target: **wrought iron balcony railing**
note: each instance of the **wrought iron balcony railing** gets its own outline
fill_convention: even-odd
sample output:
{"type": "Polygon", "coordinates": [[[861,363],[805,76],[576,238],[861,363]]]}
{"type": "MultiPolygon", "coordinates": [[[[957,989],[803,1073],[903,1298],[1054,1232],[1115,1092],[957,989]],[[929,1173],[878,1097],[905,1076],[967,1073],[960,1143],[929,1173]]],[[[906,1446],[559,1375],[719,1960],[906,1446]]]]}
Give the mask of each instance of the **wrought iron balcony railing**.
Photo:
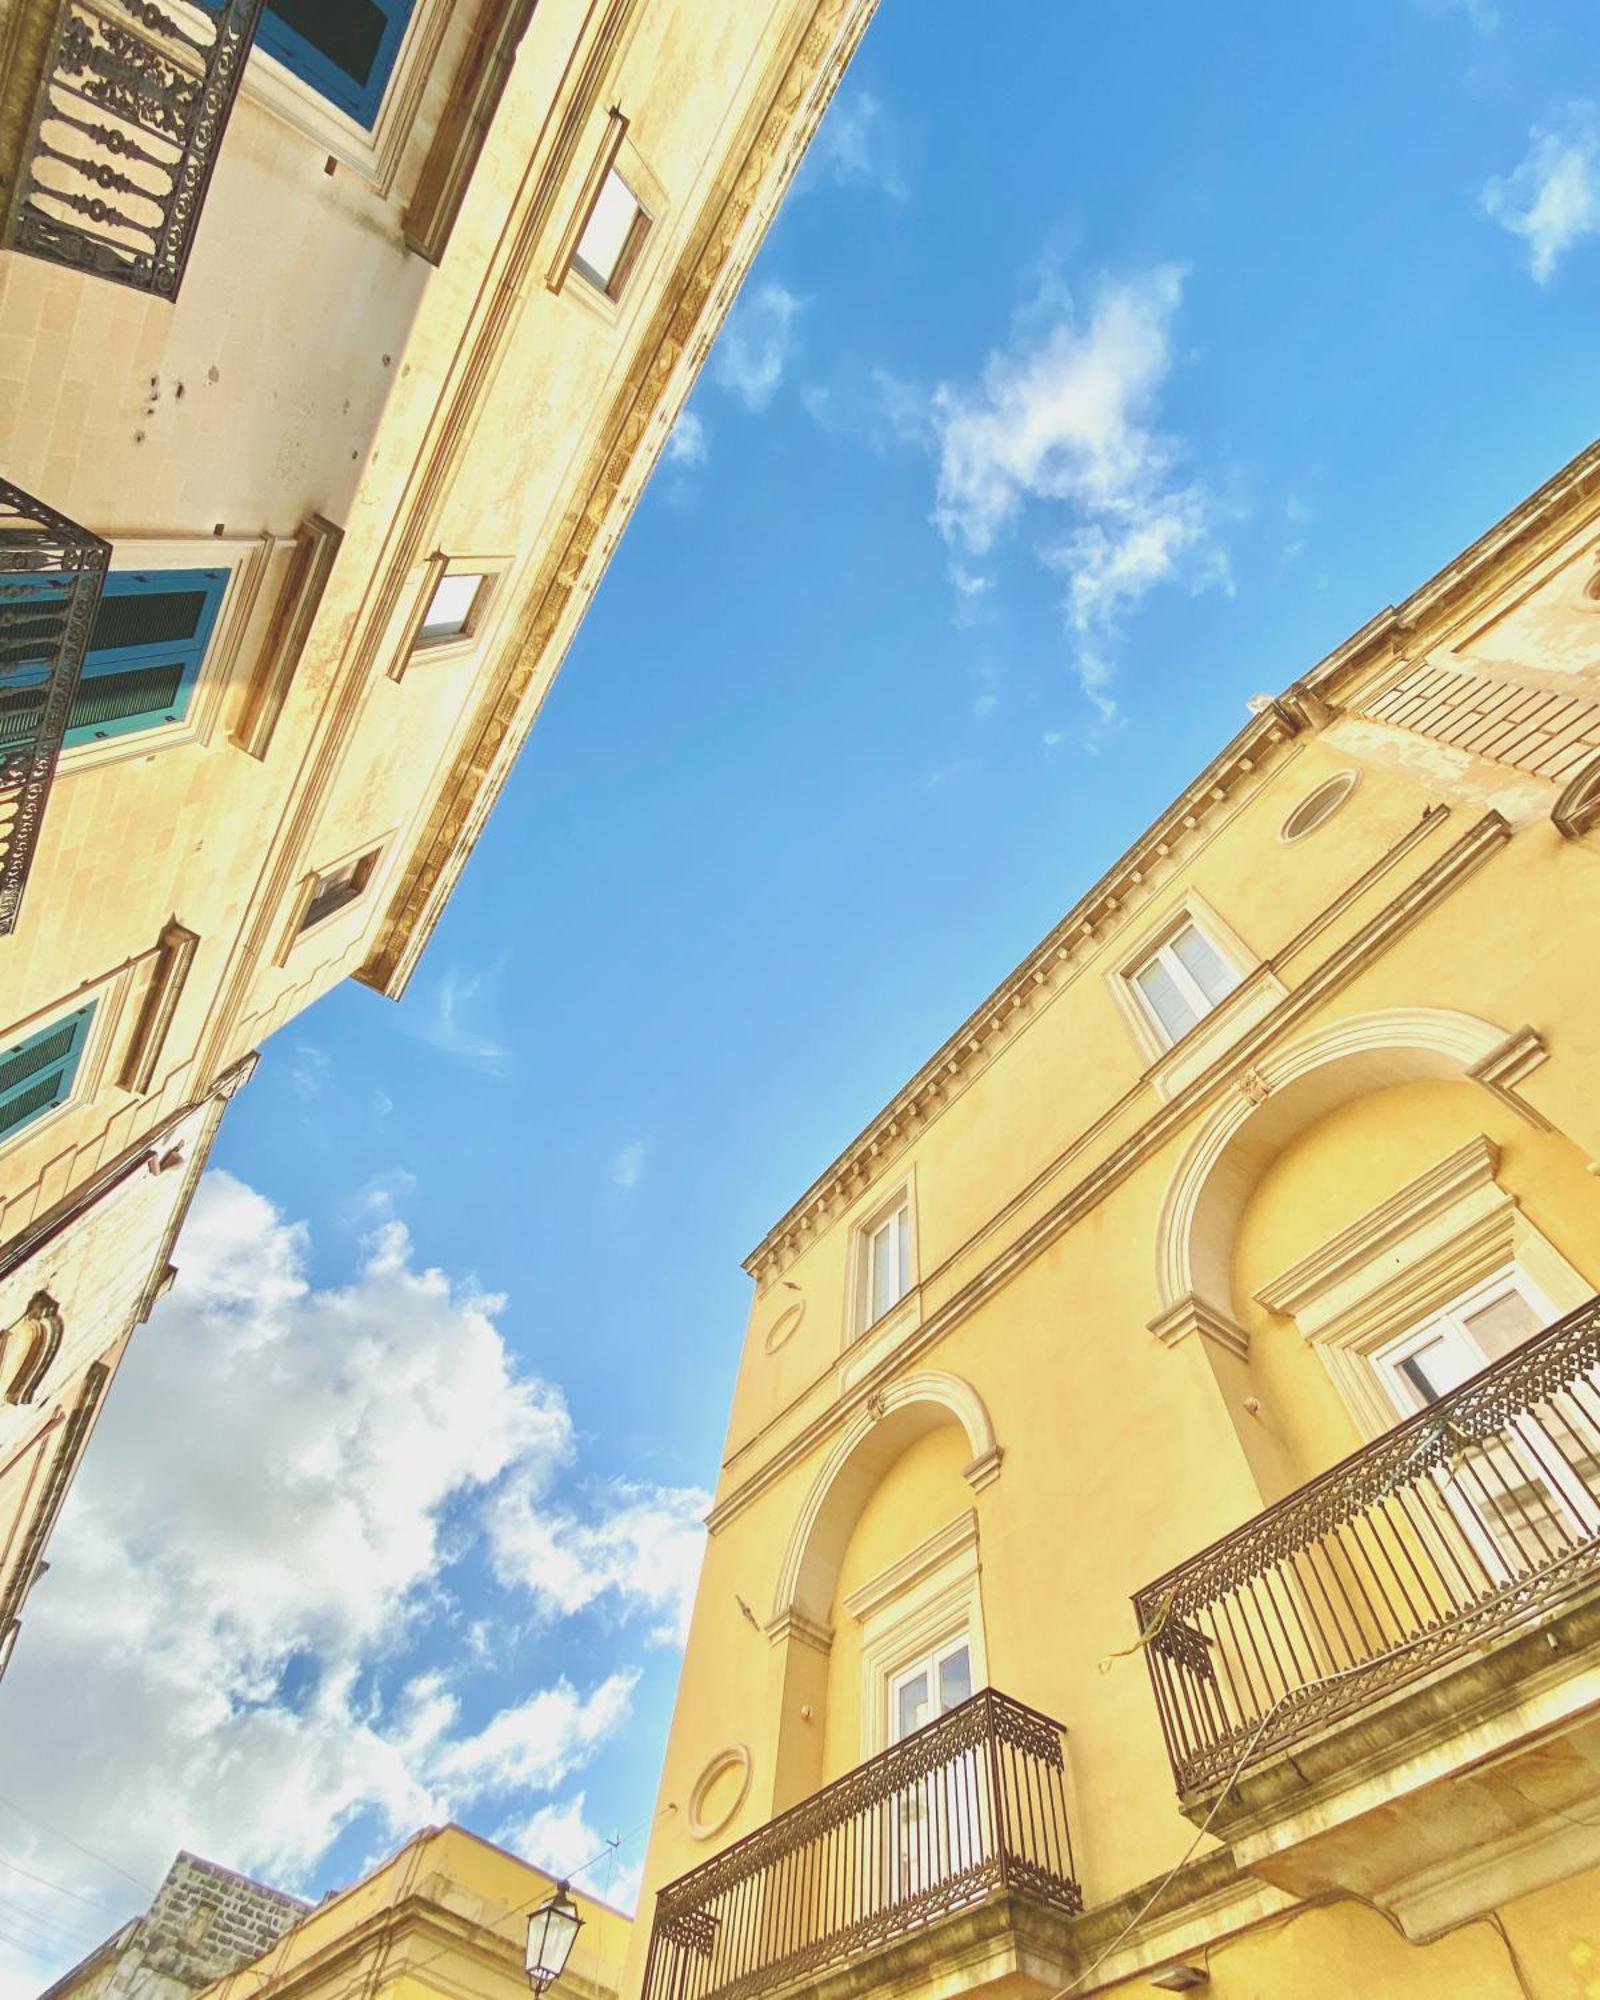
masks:
{"type": "Polygon", "coordinates": [[[873,1954],[942,1918],[1013,1892],[1070,1915],[1082,1909],[1068,1830],[1062,1729],[1048,1717],[987,1689],[663,1889],[657,1898],[642,2000],[748,2000],[873,1954]]]}
{"type": "Polygon", "coordinates": [[[110,545],[0,478],[0,935],[13,931],[110,556],[110,545]]]}
{"type": "Polygon", "coordinates": [[[189,0],[169,13],[149,0],[60,0],[8,215],[6,241],[15,248],[170,299],[176,297],[263,0],[189,0]]]}
{"type": "Polygon", "coordinates": [[[1598,1297],[1142,1591],[1133,1600],[1179,1794],[1213,1794],[1249,1766],[1477,1649],[1535,1625],[1600,1581],[1600,1303],[1598,1297]]]}

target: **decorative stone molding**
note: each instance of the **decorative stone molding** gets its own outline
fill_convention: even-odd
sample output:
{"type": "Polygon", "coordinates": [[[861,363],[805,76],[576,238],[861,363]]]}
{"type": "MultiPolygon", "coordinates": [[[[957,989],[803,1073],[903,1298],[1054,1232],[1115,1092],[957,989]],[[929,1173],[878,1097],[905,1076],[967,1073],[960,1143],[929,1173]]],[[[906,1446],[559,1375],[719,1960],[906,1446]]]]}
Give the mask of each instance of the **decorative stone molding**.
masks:
{"type": "Polygon", "coordinates": [[[1550,1121],[1516,1092],[1515,1086],[1546,1060],[1548,1052],[1541,1036],[1530,1026],[1525,1026],[1506,1037],[1504,1041],[1468,1069],[1467,1074],[1536,1129],[1552,1130],[1550,1121]]]}
{"type": "Polygon", "coordinates": [[[1396,1414],[1379,1387],[1368,1358],[1371,1351],[1513,1264],[1557,1312],[1582,1303],[1591,1288],[1521,1211],[1513,1195],[1498,1185],[1499,1149],[1486,1135],[1478,1135],[1326,1240],[1306,1256],[1259,1288],[1255,1296],[1267,1309],[1293,1318],[1306,1342],[1317,1348],[1355,1421],[1369,1437],[1391,1428],[1396,1414]]]}
{"type": "Polygon", "coordinates": [[[749,1793],[753,1771],[753,1761],[748,1745],[735,1741],[718,1750],[708,1761],[692,1787],[686,1811],[686,1824],[691,1837],[697,1840],[710,1840],[728,1825],[741,1809],[749,1793]],[[713,1787],[731,1772],[737,1774],[735,1789],[730,1799],[712,1817],[706,1813],[706,1804],[713,1787]]]}
{"type": "Polygon", "coordinates": [[[1247,1331],[1221,1311],[1191,1293],[1180,1299],[1148,1323],[1148,1330],[1169,1347],[1174,1347],[1193,1334],[1242,1359],[1248,1359],[1249,1339],[1247,1331]]]}
{"type": "MultiPolygon", "coordinates": [[[[1335,948],[1235,1050],[1170,1100],[1062,1193],[1027,1227],[927,1315],[897,1358],[903,1366],[929,1351],[975,1308],[1104,1200],[1147,1160],[1210,1108],[1202,1137],[1226,1119],[1224,1140],[1247,1115],[1276,1116],[1275,1104],[1254,1109],[1236,1098],[1231,1113],[1226,1100],[1240,1069],[1254,1062],[1276,1089],[1298,1073],[1298,1058],[1271,1059],[1269,1051],[1299,1023],[1329,1002],[1347,982],[1444,900],[1504,845],[1512,831],[1502,815],[1492,811],[1483,815],[1418,875],[1408,880],[1375,915],[1335,948]]],[[[706,1522],[714,1534],[824,1440],[855,1424],[861,1404],[852,1397],[832,1404],[725,1492],[706,1522]]],[[[1431,1074],[1454,1075],[1503,1040],[1505,1030],[1455,1014],[1459,1046],[1446,1034],[1431,1074]]],[[[1426,817],[1364,874],[1369,883],[1442,821],[1441,812],[1426,817]]],[[[1046,1166],[1025,1192],[1038,1192],[1078,1149],[1076,1141],[1068,1154],[1046,1166]]],[[[1197,1287],[1184,1281],[1163,1292],[1162,1308],[1197,1287]]],[[[1320,916],[1290,946],[1296,952],[1324,928],[1320,916]]],[[[729,1470],[756,1444],[754,1438],[728,1455],[729,1470]]],[[[1333,1036],[1362,1032],[1360,1020],[1326,1031],[1333,1036]]],[[[1431,1010],[1395,1010],[1402,1021],[1431,1010]]],[[[1171,1225],[1163,1221],[1163,1243],[1171,1239],[1171,1225]]]]}
{"type": "Polygon", "coordinates": [[[834,1637],[833,1628],[810,1618],[797,1610],[790,1608],[771,1621],[765,1628],[769,1640],[775,1645],[785,1644],[793,1640],[824,1655],[831,1651],[834,1637]]]}
{"type": "Polygon", "coordinates": [[[819,1630],[826,1630],[840,1560],[860,1511],[886,1470],[912,1443],[942,1425],[956,1422],[964,1429],[975,1466],[991,1459],[998,1470],[999,1448],[987,1410],[973,1386],[956,1375],[930,1370],[907,1375],[882,1386],[875,1394],[876,1415],[864,1399],[826,1457],[797,1516],[784,1557],[767,1631],[775,1639],[793,1635],[796,1615],[819,1630]]]}
{"type": "Polygon", "coordinates": [[[865,1620],[955,1560],[976,1549],[978,1538],[978,1517],[975,1509],[969,1509],[855,1590],[844,1601],[846,1611],[859,1621],[865,1620]]]}
{"type": "Polygon", "coordinates": [[[981,1492],[996,1481],[1000,1474],[1004,1457],[1004,1447],[996,1446],[975,1458],[964,1468],[963,1475],[974,1492],[981,1492]]]}
{"type": "Polygon", "coordinates": [[[0,1335],[0,1397],[7,1405],[25,1405],[33,1402],[62,1344],[64,1328],[59,1304],[46,1290],[35,1292],[21,1317],[0,1335]]]}

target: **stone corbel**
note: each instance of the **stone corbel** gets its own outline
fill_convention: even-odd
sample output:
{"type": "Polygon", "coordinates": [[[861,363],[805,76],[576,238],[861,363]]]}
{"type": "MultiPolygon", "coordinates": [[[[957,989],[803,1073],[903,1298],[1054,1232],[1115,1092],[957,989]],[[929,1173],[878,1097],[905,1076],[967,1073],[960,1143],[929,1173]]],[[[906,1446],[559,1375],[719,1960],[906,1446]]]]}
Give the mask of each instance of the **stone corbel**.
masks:
{"type": "Polygon", "coordinates": [[[1230,1317],[1192,1293],[1174,1303],[1148,1323],[1149,1330],[1170,1349],[1192,1335],[1197,1335],[1240,1359],[1248,1359],[1249,1339],[1247,1332],[1230,1317]]]}
{"type": "Polygon", "coordinates": [[[971,1461],[964,1469],[964,1476],[974,1492],[981,1492],[999,1477],[1005,1449],[997,1444],[971,1461]]]}
{"type": "Polygon", "coordinates": [[[1515,1090],[1515,1086],[1547,1059],[1548,1052],[1539,1032],[1529,1025],[1514,1032],[1467,1070],[1468,1076],[1536,1129],[1548,1131],[1553,1129],[1549,1120],[1515,1090]]]}
{"type": "Polygon", "coordinates": [[[765,1627],[769,1641],[776,1646],[792,1640],[809,1647],[825,1656],[831,1651],[834,1635],[832,1628],[819,1624],[791,1606],[765,1627]]]}
{"type": "Polygon", "coordinates": [[[1600,755],[1585,764],[1561,792],[1552,810],[1552,821],[1565,839],[1577,840],[1600,825],[1600,755]]]}

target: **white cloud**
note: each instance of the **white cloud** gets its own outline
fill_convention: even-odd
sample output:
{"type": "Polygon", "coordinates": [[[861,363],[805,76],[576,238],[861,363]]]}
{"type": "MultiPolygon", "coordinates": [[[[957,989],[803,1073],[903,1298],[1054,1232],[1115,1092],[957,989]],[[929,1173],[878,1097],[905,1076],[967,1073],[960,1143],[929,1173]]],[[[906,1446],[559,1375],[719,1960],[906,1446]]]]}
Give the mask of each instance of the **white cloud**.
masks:
{"type": "Polygon", "coordinates": [[[1529,152],[1511,174],[1487,181],[1481,199],[1486,215],[1528,244],[1530,270],[1537,283],[1548,284],[1562,255],[1581,239],[1600,233],[1600,110],[1592,103],[1571,104],[1550,126],[1532,128],[1529,152]]]}
{"type": "MultiPolygon", "coordinates": [[[[587,1601],[569,1566],[594,1550],[618,1631],[633,1616],[651,1642],[678,1616],[688,1563],[675,1538],[674,1494],[602,1485],[579,1530],[570,1508],[557,1511],[552,1579],[507,1574],[510,1595],[491,1597],[465,1631],[453,1568],[471,1552],[503,1554],[503,1487],[532,1522],[531,1494],[557,1494],[575,1459],[574,1427],[560,1389],[518,1367],[496,1323],[501,1299],[417,1265],[403,1224],[384,1219],[349,1283],[320,1290],[308,1281],[309,1234],[236,1179],[216,1171],[205,1177],[179,1248],[180,1282],[132,1347],[56,1534],[6,1681],[0,1795],[26,1803],[29,1818],[0,1815],[0,1854],[105,1906],[101,1934],[142,1903],[133,1887],[45,1829],[77,1838],[147,1885],[156,1883],[181,1845],[294,1887],[355,1817],[386,1841],[490,1799],[513,1814],[563,1806],[557,1794],[624,1725],[639,1670],[613,1651],[493,1712],[471,1677],[505,1661],[531,1606],[541,1617],[587,1601]]],[[[37,1992],[41,1963],[76,1960],[86,1943],[59,1930],[62,1913],[97,1919],[9,1876],[30,1946],[0,1943],[0,1995],[37,1992]]]]}
{"type": "Polygon", "coordinates": [[[688,469],[698,468],[705,464],[708,456],[708,440],[705,427],[699,416],[692,411],[684,410],[679,415],[666,443],[663,455],[666,462],[688,469]]]}
{"type": "Polygon", "coordinates": [[[798,320],[805,302],[781,284],[767,281],[740,300],[715,346],[713,378],[752,413],[764,412],[775,396],[796,346],[798,320]]]}
{"type": "Polygon", "coordinates": [[[841,92],[827,111],[808,153],[796,191],[804,191],[826,181],[845,189],[874,189],[898,204],[909,198],[904,142],[897,123],[882,101],[865,88],[841,92]]]}
{"type": "Polygon", "coordinates": [[[505,1482],[490,1507],[489,1526],[496,1574],[530,1592],[549,1615],[570,1615],[608,1597],[628,1606],[647,1605],[655,1619],[651,1637],[661,1643],[681,1643],[685,1636],[704,1549],[703,1519],[712,1495],[698,1488],[666,1488],[634,1482],[615,1482],[604,1491],[602,1509],[590,1520],[548,1505],[538,1469],[531,1468],[505,1482]]]}
{"type": "Polygon", "coordinates": [[[1489,0],[1418,0],[1424,12],[1437,16],[1458,14],[1465,18],[1478,34],[1488,36],[1498,27],[1500,18],[1498,8],[1489,0]]]}
{"type": "Polygon", "coordinates": [[[1110,648],[1126,615],[1153,587],[1172,581],[1199,589],[1226,578],[1225,564],[1213,531],[1214,504],[1203,485],[1183,475],[1181,446],[1157,426],[1157,406],[1172,366],[1173,326],[1182,300],[1183,272],[1168,264],[1134,278],[1102,283],[1084,319],[1054,287],[1054,321],[1039,329],[1037,313],[1025,316],[1011,345],[991,354],[975,387],[942,384],[931,399],[938,455],[934,520],[957,557],[986,559],[1027,520],[1039,535],[1041,560],[1066,579],[1065,606],[1081,682],[1104,720],[1116,714],[1109,692],[1110,648]]]}
{"type": "Polygon", "coordinates": [[[297,1041],[293,1045],[287,1073],[288,1080],[296,1095],[306,1102],[314,1101],[322,1093],[331,1072],[331,1058],[323,1049],[311,1044],[297,1041]]]}
{"type": "Polygon", "coordinates": [[[559,1804],[542,1805],[525,1817],[509,1820],[494,1835],[499,1844],[558,1877],[583,1869],[583,1887],[601,1901],[631,1911],[637,1903],[642,1867],[643,1834],[635,1830],[631,1838],[600,1834],[588,1820],[586,1795],[582,1792],[559,1804]]]}
{"type": "Polygon", "coordinates": [[[647,1142],[639,1138],[621,1147],[612,1164],[611,1177],[614,1185],[623,1190],[631,1190],[637,1187],[642,1179],[647,1151],[647,1142]]]}
{"type": "Polygon", "coordinates": [[[470,971],[461,965],[446,965],[436,980],[411,1001],[402,1003],[396,1018],[404,1032],[493,1076],[505,1075],[510,1063],[510,1051],[481,1018],[492,1004],[500,966],[470,971]]]}

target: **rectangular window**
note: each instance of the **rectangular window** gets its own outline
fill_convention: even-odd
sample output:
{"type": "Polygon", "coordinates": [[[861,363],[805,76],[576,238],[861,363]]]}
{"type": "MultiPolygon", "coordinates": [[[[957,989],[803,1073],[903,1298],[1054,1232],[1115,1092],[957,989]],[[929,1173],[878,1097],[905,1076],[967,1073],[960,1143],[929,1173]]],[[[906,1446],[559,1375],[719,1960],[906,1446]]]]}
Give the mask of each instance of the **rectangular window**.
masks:
{"type": "Polygon", "coordinates": [[[487,579],[483,572],[459,572],[442,575],[433,592],[415,643],[424,646],[467,636],[472,630],[487,579]]]}
{"type": "Polygon", "coordinates": [[[359,900],[366,888],[379,859],[379,850],[374,850],[317,876],[299,926],[299,932],[303,933],[359,900]]]}
{"type": "Polygon", "coordinates": [[[259,20],[255,43],[366,129],[374,126],[415,0],[269,0],[259,20]]]}
{"type": "MultiPolygon", "coordinates": [[[[106,578],[63,740],[66,748],[107,740],[179,721],[186,714],[231,572],[226,567],[188,570],[112,571],[106,578]]],[[[8,675],[0,699],[0,731],[6,740],[33,729],[44,693],[44,676],[20,672],[8,675]]]]}
{"type": "Polygon", "coordinates": [[[612,299],[620,296],[649,226],[649,219],[639,200],[622,176],[613,168],[608,170],[579,240],[573,260],[574,266],[588,281],[612,299]]]}
{"type": "Polygon", "coordinates": [[[1176,1043],[1235,989],[1238,975],[1193,921],[1187,919],[1127,974],[1147,1011],[1169,1042],[1176,1043]]]}
{"type": "Polygon", "coordinates": [[[94,1012],[91,1002],[0,1052],[0,1140],[8,1139],[70,1097],[94,1012]]]}
{"type": "Polygon", "coordinates": [[[858,1233],[857,1268],[855,1288],[854,1332],[865,1332],[900,1302],[912,1288],[914,1282],[912,1237],[909,1194],[903,1191],[861,1227],[858,1233]]]}

